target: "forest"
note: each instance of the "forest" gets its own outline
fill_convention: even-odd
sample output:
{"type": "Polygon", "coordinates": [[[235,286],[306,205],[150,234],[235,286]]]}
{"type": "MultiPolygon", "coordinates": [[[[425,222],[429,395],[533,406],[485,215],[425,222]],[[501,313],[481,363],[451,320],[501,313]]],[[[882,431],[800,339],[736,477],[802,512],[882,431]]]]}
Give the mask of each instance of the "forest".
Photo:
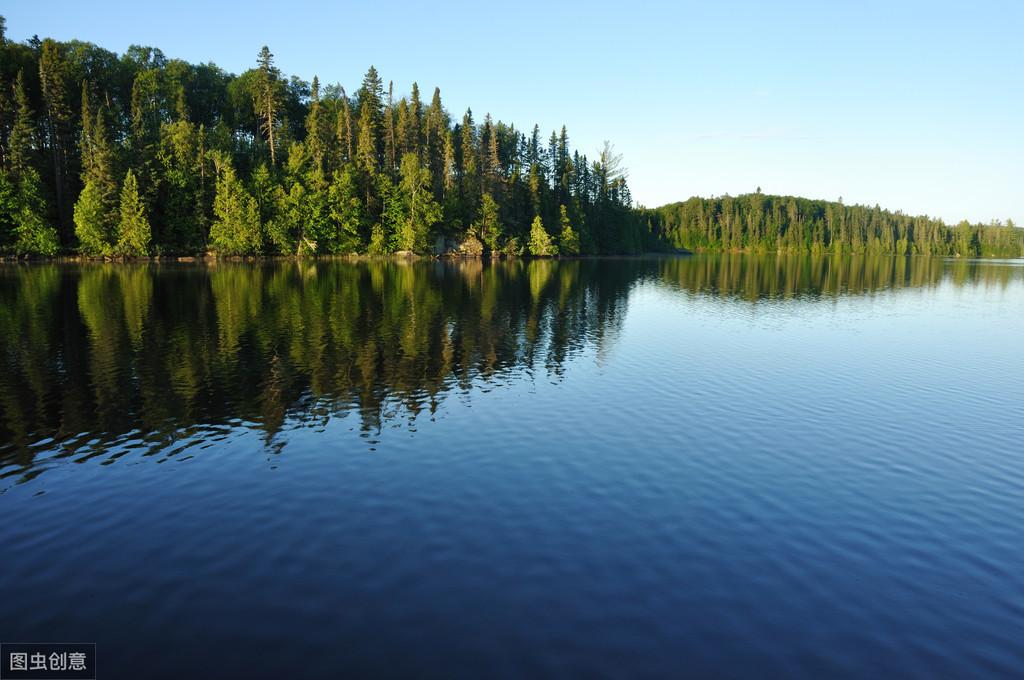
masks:
{"type": "Polygon", "coordinates": [[[964,221],[951,228],[938,219],[921,216],[914,217],[873,207],[844,205],[841,200],[832,202],[788,196],[765,195],[758,192],[734,197],[696,198],[650,210],[640,210],[653,237],[670,247],[694,251],[734,251],[815,254],[867,254],[1014,257],[1024,256],[1024,229],[1016,228],[1011,219],[1005,224],[976,225],[964,221]]]}
{"type": "Polygon", "coordinates": [[[696,198],[654,209],[634,208],[621,158],[607,142],[594,160],[571,147],[566,126],[544,138],[538,125],[527,131],[485,115],[481,123],[469,108],[459,118],[444,108],[439,87],[426,103],[416,82],[400,97],[371,66],[351,96],[342,85],[282,75],[268,46],[256,53],[253,68],[235,76],[211,63],[193,64],[167,57],[154,47],[131,46],[122,56],[87,42],[33,38],[21,43],[8,40],[0,16],[0,256],[71,255],[94,257],[300,255],[419,253],[497,256],[569,256],[677,250],[1017,257],[1024,255],[1024,230],[1005,224],[947,226],[941,220],[834,202],[756,193],[734,197],[696,198]]]}
{"type": "Polygon", "coordinates": [[[639,252],[652,247],[642,219],[634,210],[620,158],[607,143],[594,160],[572,149],[565,126],[545,138],[537,125],[527,131],[485,115],[481,122],[469,108],[459,117],[446,110],[437,87],[426,104],[416,83],[400,98],[372,66],[351,96],[343,86],[282,75],[267,46],[255,54],[254,67],[236,76],[211,63],[193,64],[166,57],[159,49],[132,45],[122,56],[87,42],[31,38],[23,43],[8,40],[0,20],[0,252],[18,256],[72,254],[96,257],[175,255],[305,255],[409,252],[544,256],[639,252]]]}

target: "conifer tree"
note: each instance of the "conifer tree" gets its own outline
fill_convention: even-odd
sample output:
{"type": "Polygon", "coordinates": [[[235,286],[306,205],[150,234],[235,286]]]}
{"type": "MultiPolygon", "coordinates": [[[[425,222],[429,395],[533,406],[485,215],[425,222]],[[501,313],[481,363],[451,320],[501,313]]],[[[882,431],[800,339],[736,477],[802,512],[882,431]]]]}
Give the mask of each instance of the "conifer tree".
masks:
{"type": "Polygon", "coordinates": [[[359,250],[362,245],[362,233],[365,221],[365,215],[354,172],[349,164],[334,173],[329,191],[328,201],[331,219],[336,229],[328,245],[329,252],[337,253],[351,253],[359,250]]]}
{"type": "Polygon", "coordinates": [[[378,151],[378,141],[374,122],[376,118],[372,103],[368,100],[364,100],[361,105],[359,123],[359,133],[357,151],[360,167],[371,179],[380,171],[380,161],[378,151]]]}
{"type": "Polygon", "coordinates": [[[400,193],[405,213],[398,234],[398,249],[415,252],[427,252],[430,230],[442,217],[441,207],[434,199],[432,194],[429,170],[422,166],[416,154],[410,152],[403,157],[401,167],[400,193]]]}
{"type": "Polygon", "coordinates": [[[271,165],[276,165],[276,141],[277,132],[281,124],[280,118],[281,114],[283,89],[279,71],[274,64],[273,55],[267,46],[263,46],[258,55],[258,63],[257,74],[253,93],[254,107],[260,120],[260,130],[267,137],[271,159],[271,165]]]}
{"type": "Polygon", "coordinates": [[[322,169],[326,169],[325,164],[330,152],[330,126],[327,114],[321,103],[320,96],[320,84],[318,78],[314,76],[311,88],[309,111],[305,120],[306,135],[306,145],[313,162],[322,169]]]}
{"type": "Polygon", "coordinates": [[[159,215],[162,219],[159,230],[154,230],[154,240],[172,252],[197,252],[206,237],[203,231],[206,221],[205,206],[207,202],[203,194],[203,173],[202,130],[185,119],[161,125],[159,150],[157,156],[162,179],[158,194],[159,215]]]}
{"type": "Polygon", "coordinates": [[[387,104],[384,111],[385,137],[385,158],[387,166],[385,170],[389,173],[394,173],[397,167],[397,144],[395,128],[395,113],[393,99],[393,83],[389,80],[387,104]]]}
{"type": "Polygon", "coordinates": [[[477,156],[477,135],[471,109],[466,109],[460,130],[460,142],[457,152],[456,161],[458,169],[460,199],[462,211],[463,223],[471,224],[475,221],[478,203],[480,199],[479,167],[477,156]]]}
{"type": "Polygon", "coordinates": [[[17,255],[55,255],[59,245],[56,230],[47,222],[41,177],[34,165],[33,123],[34,115],[25,92],[23,71],[19,70],[14,86],[15,112],[7,142],[7,168],[1,171],[3,185],[0,189],[0,222],[6,229],[0,235],[0,247],[8,247],[17,255]]]}
{"type": "Polygon", "coordinates": [[[498,203],[493,198],[490,193],[485,193],[482,198],[481,203],[480,216],[475,229],[481,241],[489,252],[496,253],[500,251],[500,240],[502,236],[502,227],[500,219],[498,203]]]}
{"type": "Polygon", "coordinates": [[[570,256],[580,255],[580,240],[578,235],[573,229],[565,205],[559,205],[561,230],[559,240],[559,253],[563,255],[570,256]]]}
{"type": "Polygon", "coordinates": [[[120,218],[117,230],[117,242],[114,250],[115,254],[123,256],[148,256],[151,237],[151,228],[145,213],[145,209],[139,195],[137,181],[133,172],[130,168],[125,176],[120,196],[120,218]]]}
{"type": "Polygon", "coordinates": [[[14,88],[15,112],[13,124],[7,140],[7,166],[16,182],[32,164],[34,115],[31,109],[24,85],[24,72],[19,69],[14,88]]]}
{"type": "Polygon", "coordinates": [[[446,180],[445,159],[450,146],[452,154],[452,170],[454,166],[454,149],[451,145],[451,134],[447,117],[443,107],[439,88],[435,88],[432,100],[425,114],[423,128],[424,145],[427,166],[431,172],[435,197],[440,201],[444,196],[444,184],[446,180]]]}
{"type": "Polygon", "coordinates": [[[85,185],[74,208],[75,233],[79,240],[80,249],[83,254],[96,256],[109,255],[112,251],[117,223],[118,196],[113,164],[113,151],[109,143],[103,107],[90,119],[89,138],[82,140],[87,152],[83,156],[83,179],[85,185]]]}
{"type": "Polygon", "coordinates": [[[56,229],[46,221],[41,179],[35,168],[29,167],[22,172],[18,181],[17,194],[17,204],[18,210],[15,216],[15,224],[14,233],[15,237],[14,252],[19,255],[35,255],[52,256],[57,254],[59,245],[56,229]]]}
{"type": "Polygon", "coordinates": [[[219,154],[215,158],[217,178],[214,205],[214,219],[210,231],[210,247],[217,255],[238,255],[257,254],[261,251],[263,243],[258,207],[254,198],[247,192],[238,179],[229,158],[219,154]]]}
{"type": "Polygon", "coordinates": [[[157,165],[160,126],[163,113],[162,94],[163,84],[157,69],[144,69],[137,74],[133,83],[131,94],[130,124],[128,144],[129,150],[129,164],[137,178],[141,179],[144,190],[143,198],[148,211],[155,205],[159,188],[160,175],[157,165]]]}
{"type": "Polygon", "coordinates": [[[356,161],[355,150],[355,137],[353,117],[349,100],[345,92],[344,87],[341,90],[341,113],[338,120],[338,128],[337,133],[340,149],[340,155],[343,162],[351,163],[356,161]]]}
{"type": "Polygon", "coordinates": [[[541,257],[557,255],[557,248],[552,242],[550,236],[544,228],[541,217],[539,215],[534,218],[531,227],[528,248],[531,255],[541,257]]]}
{"type": "MultiPolygon", "coordinates": [[[[408,105],[409,119],[409,123],[406,129],[405,147],[406,151],[414,153],[423,160],[421,147],[422,143],[423,109],[418,85],[415,81],[412,85],[411,95],[408,105]]],[[[428,171],[432,169],[427,162],[428,171]]]]}

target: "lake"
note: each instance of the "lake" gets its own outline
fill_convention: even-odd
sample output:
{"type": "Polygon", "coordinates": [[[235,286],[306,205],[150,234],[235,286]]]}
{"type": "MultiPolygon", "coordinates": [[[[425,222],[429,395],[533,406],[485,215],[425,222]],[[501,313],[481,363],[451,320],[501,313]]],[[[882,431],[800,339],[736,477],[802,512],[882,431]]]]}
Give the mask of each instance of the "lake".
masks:
{"type": "Polygon", "coordinates": [[[99,677],[574,676],[980,677],[1019,674],[1024,664],[1024,261],[711,255],[673,258],[498,262],[292,262],[193,264],[1,265],[0,270],[0,531],[4,576],[0,584],[0,635],[4,641],[96,642],[99,677]]]}

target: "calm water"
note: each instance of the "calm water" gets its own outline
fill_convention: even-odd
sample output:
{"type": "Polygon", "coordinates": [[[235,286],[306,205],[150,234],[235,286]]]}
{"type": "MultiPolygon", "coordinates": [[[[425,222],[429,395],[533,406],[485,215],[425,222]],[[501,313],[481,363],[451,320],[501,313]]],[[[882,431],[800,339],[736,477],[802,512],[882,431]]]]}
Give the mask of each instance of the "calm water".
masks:
{"type": "Polygon", "coordinates": [[[315,263],[0,267],[0,539],[0,638],[7,641],[96,641],[101,677],[467,676],[974,677],[1024,673],[1024,261],[766,258],[736,256],[614,261],[481,263],[315,263]]]}

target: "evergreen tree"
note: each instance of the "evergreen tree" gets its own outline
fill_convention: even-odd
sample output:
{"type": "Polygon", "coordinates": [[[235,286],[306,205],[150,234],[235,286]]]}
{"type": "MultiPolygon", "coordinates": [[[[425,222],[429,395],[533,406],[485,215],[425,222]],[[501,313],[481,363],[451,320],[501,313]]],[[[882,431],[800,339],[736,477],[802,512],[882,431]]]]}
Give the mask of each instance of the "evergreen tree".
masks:
{"type": "Polygon", "coordinates": [[[432,194],[429,170],[422,166],[417,155],[410,152],[403,157],[401,167],[400,193],[405,213],[398,234],[398,250],[426,253],[429,247],[429,238],[431,227],[441,220],[442,212],[440,205],[435,201],[432,194]]]}
{"type": "Polygon", "coordinates": [[[117,242],[114,250],[115,254],[123,256],[148,256],[151,236],[151,228],[145,213],[144,205],[140,198],[136,179],[132,170],[128,170],[125,176],[120,197],[120,218],[117,230],[117,242]]]}
{"type": "Polygon", "coordinates": [[[334,226],[334,233],[328,244],[329,253],[349,253],[359,251],[362,245],[362,233],[366,219],[354,172],[351,166],[347,165],[340,170],[335,172],[331,184],[328,197],[330,216],[334,226]]]}
{"type": "Polygon", "coordinates": [[[580,255],[580,240],[578,234],[573,230],[569,216],[565,205],[559,205],[561,230],[559,240],[559,253],[568,256],[580,255]]]}
{"type": "Polygon", "coordinates": [[[502,227],[499,215],[499,206],[489,193],[485,193],[481,202],[480,218],[476,224],[476,232],[481,241],[489,252],[496,253],[500,251],[500,242],[502,235],[502,227]]]}
{"type": "Polygon", "coordinates": [[[356,158],[355,153],[355,138],[353,117],[349,101],[343,87],[341,90],[341,113],[338,120],[338,125],[337,136],[340,148],[340,156],[343,163],[350,163],[355,162],[356,158]]]}
{"type": "Polygon", "coordinates": [[[202,190],[203,169],[202,132],[198,127],[184,119],[161,125],[159,150],[157,156],[162,180],[160,184],[158,204],[161,229],[153,235],[161,246],[172,252],[197,252],[205,241],[206,209],[206,200],[202,190]]]}
{"type": "Polygon", "coordinates": [[[117,219],[117,185],[114,172],[113,151],[108,140],[104,111],[101,107],[90,121],[87,137],[83,130],[83,179],[85,185],[74,208],[75,233],[78,239],[81,252],[86,255],[98,256],[109,255],[113,249],[117,219]]]}
{"type": "Polygon", "coordinates": [[[318,79],[315,75],[312,84],[309,112],[305,120],[306,136],[306,145],[313,162],[322,169],[326,170],[326,162],[330,154],[330,126],[326,111],[324,110],[320,100],[320,85],[318,79]]]}
{"type": "Polygon", "coordinates": [[[14,87],[15,112],[13,122],[7,138],[6,168],[0,170],[0,249],[9,250],[18,255],[41,255],[50,256],[56,254],[59,245],[56,231],[47,221],[41,178],[34,166],[33,139],[33,122],[34,116],[25,91],[23,70],[19,70],[14,87]]]}
{"type": "Polygon", "coordinates": [[[22,172],[18,180],[17,199],[17,212],[15,216],[14,237],[15,235],[14,252],[19,255],[35,255],[52,256],[57,254],[59,245],[56,229],[48,223],[45,217],[45,208],[42,196],[42,183],[38,172],[30,166],[22,172]]]}
{"type": "Polygon", "coordinates": [[[557,255],[558,251],[556,246],[552,242],[550,236],[544,227],[540,215],[534,218],[531,227],[528,248],[531,255],[542,257],[557,255]]]}
{"type": "Polygon", "coordinates": [[[252,95],[255,109],[260,121],[260,130],[266,136],[270,151],[271,165],[276,165],[276,153],[278,132],[281,125],[280,117],[282,113],[283,85],[279,71],[274,64],[273,55],[267,46],[263,46],[258,55],[258,66],[252,95]]]}
{"type": "Polygon", "coordinates": [[[7,138],[7,167],[10,171],[15,181],[32,165],[34,129],[34,115],[31,109],[24,85],[24,72],[19,69],[14,88],[15,110],[13,124],[7,138]]]}
{"type": "Polygon", "coordinates": [[[215,160],[217,178],[214,205],[214,219],[210,231],[210,248],[218,255],[240,255],[257,254],[261,251],[263,243],[257,203],[238,179],[229,158],[218,155],[215,160]]]}
{"type": "MultiPolygon", "coordinates": [[[[423,119],[423,109],[418,84],[414,82],[412,86],[411,94],[408,106],[409,115],[409,123],[406,128],[405,145],[406,151],[414,153],[423,161],[422,155],[423,119]]],[[[427,169],[433,171],[428,162],[427,163],[427,169]]]]}

